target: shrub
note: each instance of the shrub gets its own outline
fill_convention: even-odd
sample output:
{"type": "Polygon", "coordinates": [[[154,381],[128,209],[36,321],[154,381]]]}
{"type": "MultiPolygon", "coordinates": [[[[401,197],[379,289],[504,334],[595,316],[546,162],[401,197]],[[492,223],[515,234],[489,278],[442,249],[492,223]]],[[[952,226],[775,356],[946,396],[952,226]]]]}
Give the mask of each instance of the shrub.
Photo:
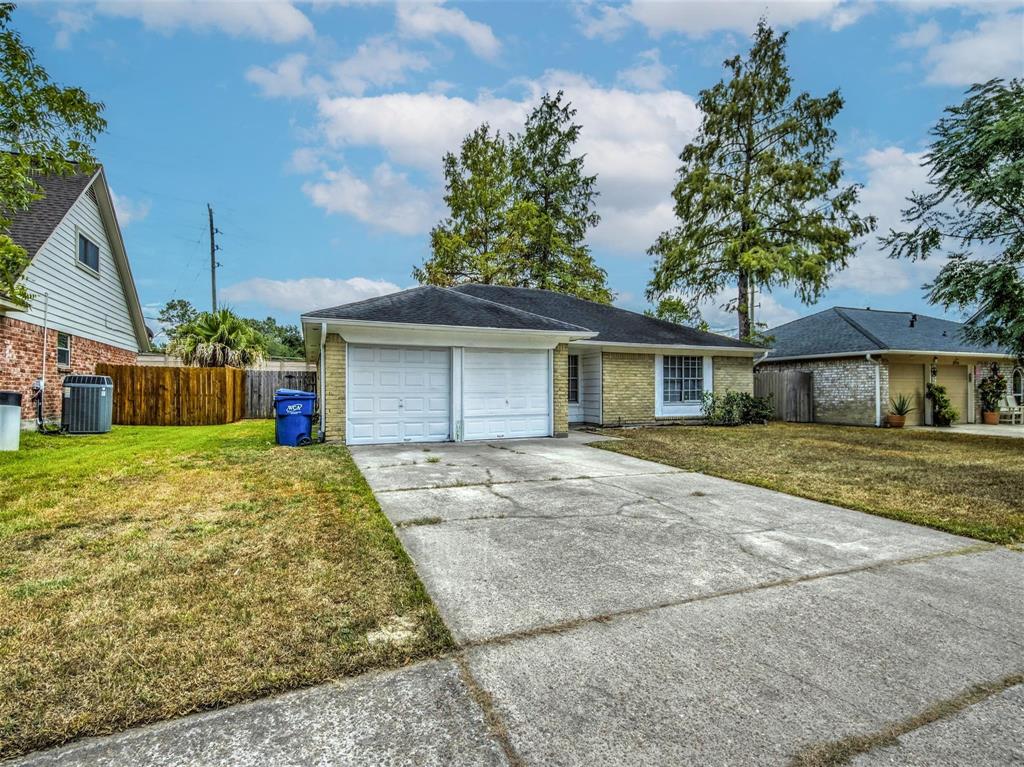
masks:
{"type": "Polygon", "coordinates": [[[952,405],[945,386],[933,383],[927,383],[927,397],[932,400],[933,406],[933,420],[935,425],[944,427],[949,426],[959,417],[959,413],[952,405]]]}
{"type": "Polygon", "coordinates": [[[756,423],[764,424],[774,415],[769,397],[756,397],[745,392],[728,391],[720,395],[709,391],[704,394],[702,400],[702,411],[706,423],[712,425],[736,425],[756,423]]]}
{"type": "Polygon", "coordinates": [[[999,371],[998,366],[994,364],[989,375],[982,379],[978,386],[978,391],[981,401],[982,410],[986,412],[999,412],[1002,400],[1007,391],[1006,377],[999,371]]]}

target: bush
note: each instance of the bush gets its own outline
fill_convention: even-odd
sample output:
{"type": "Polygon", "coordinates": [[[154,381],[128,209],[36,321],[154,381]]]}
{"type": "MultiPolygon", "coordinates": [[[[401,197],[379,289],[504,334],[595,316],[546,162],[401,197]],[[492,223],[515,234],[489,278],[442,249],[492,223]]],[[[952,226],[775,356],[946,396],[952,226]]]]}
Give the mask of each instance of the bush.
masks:
{"type": "Polygon", "coordinates": [[[959,412],[953,407],[945,386],[933,383],[927,383],[927,397],[932,400],[933,406],[933,417],[934,425],[942,427],[949,427],[959,416],[959,412]]]}
{"type": "Polygon", "coordinates": [[[999,412],[1003,398],[1007,392],[1007,385],[1005,376],[1000,372],[997,365],[993,364],[990,374],[981,380],[978,386],[978,393],[981,400],[982,410],[986,412],[999,412]]]}
{"type": "Polygon", "coordinates": [[[702,400],[702,410],[706,423],[712,425],[727,425],[727,426],[756,423],[763,424],[772,418],[773,410],[769,397],[756,397],[745,392],[728,391],[721,395],[710,392],[704,394],[702,400]]]}

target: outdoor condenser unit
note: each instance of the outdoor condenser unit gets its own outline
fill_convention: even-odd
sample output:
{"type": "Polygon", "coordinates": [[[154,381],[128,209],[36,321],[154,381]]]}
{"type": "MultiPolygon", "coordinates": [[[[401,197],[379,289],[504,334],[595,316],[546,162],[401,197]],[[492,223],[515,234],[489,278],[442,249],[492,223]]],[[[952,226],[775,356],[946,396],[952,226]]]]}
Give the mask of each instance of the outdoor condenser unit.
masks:
{"type": "Polygon", "coordinates": [[[69,375],[64,378],[61,418],[62,431],[72,434],[91,434],[110,432],[112,423],[113,383],[111,377],[90,375],[69,375]]]}

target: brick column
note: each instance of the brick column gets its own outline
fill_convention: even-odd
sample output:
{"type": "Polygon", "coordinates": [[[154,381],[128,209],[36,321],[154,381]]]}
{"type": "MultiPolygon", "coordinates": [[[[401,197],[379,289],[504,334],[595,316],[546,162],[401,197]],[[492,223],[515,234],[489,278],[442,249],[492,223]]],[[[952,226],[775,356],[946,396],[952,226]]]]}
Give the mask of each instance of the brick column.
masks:
{"type": "Polygon", "coordinates": [[[346,344],[339,334],[328,334],[325,345],[325,377],[326,389],[325,400],[322,404],[325,420],[325,439],[332,441],[345,441],[346,411],[345,395],[346,389],[346,344]]]}
{"type": "Polygon", "coordinates": [[[553,431],[555,437],[568,437],[568,345],[563,343],[557,345],[553,352],[553,411],[553,431]]]}

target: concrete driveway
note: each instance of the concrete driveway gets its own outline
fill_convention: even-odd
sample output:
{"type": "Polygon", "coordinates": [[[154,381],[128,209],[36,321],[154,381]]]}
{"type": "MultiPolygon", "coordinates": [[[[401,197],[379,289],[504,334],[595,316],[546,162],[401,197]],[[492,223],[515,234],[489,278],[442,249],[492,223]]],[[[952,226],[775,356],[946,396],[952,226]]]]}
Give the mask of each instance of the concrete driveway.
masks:
{"type": "Polygon", "coordinates": [[[31,756],[25,765],[145,764],[694,765],[786,764],[813,749],[822,759],[840,754],[847,738],[867,738],[854,765],[1000,765],[1024,762],[1024,553],[594,449],[575,433],[569,440],[353,448],[356,458],[462,649],[452,657],[195,716],[31,756]]]}

